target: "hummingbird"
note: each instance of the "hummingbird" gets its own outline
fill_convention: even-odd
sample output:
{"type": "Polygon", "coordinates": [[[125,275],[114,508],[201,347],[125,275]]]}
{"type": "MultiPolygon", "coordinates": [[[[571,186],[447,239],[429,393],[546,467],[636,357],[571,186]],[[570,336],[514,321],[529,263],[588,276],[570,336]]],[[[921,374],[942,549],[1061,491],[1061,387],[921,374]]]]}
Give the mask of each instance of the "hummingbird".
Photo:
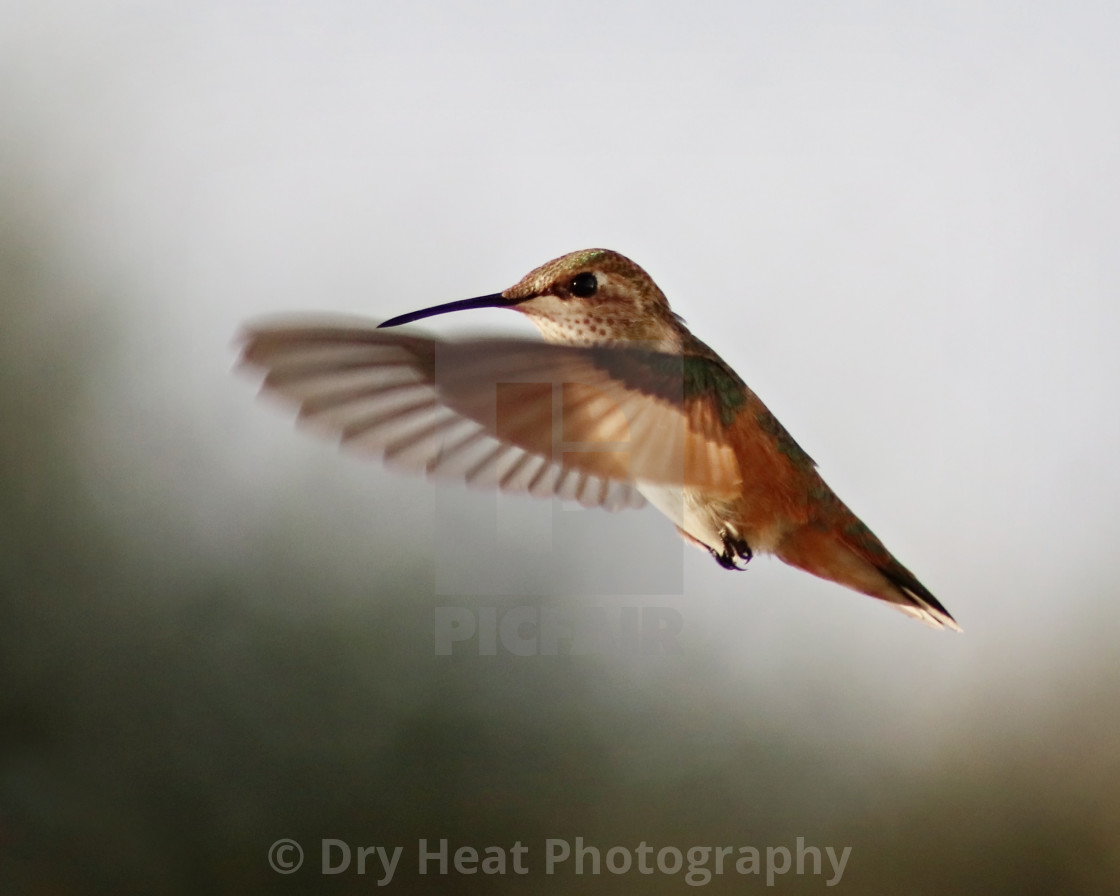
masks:
{"type": "Polygon", "coordinates": [[[286,320],[249,325],[243,335],[242,364],[266,371],[262,389],[296,403],[302,421],[341,438],[343,445],[378,454],[389,467],[464,480],[472,485],[574,501],[613,510],[651,504],[671,520],[684,540],[708,552],[723,569],[744,569],[756,554],[773,554],[787,564],[885,602],[935,628],[961,629],[947,610],[830,489],[807,454],[738,375],[715,351],[691,333],[652,278],[633,261],[612,250],[591,249],[569,253],[539,266],[502,292],[443,304],[375,322],[342,318],[286,320]],[[544,341],[512,337],[445,340],[391,328],[450,312],[492,307],[515,309],[534,323],[544,341]]]}

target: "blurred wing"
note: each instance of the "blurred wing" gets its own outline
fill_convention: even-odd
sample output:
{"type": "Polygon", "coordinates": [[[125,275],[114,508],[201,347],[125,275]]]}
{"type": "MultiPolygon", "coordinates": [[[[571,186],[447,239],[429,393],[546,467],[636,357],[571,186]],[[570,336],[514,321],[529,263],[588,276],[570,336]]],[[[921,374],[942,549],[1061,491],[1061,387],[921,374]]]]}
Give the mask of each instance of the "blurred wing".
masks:
{"type": "Polygon", "coordinates": [[[517,339],[483,339],[449,342],[355,325],[293,323],[250,327],[245,336],[241,363],[266,370],[263,389],[297,402],[303,422],[340,435],[344,445],[380,454],[389,466],[465,480],[472,485],[567,499],[610,509],[643,505],[636,482],[701,486],[714,493],[734,492],[739,480],[738,468],[717,416],[700,403],[685,401],[681,367],[671,356],[639,350],[568,347],[517,339]]]}

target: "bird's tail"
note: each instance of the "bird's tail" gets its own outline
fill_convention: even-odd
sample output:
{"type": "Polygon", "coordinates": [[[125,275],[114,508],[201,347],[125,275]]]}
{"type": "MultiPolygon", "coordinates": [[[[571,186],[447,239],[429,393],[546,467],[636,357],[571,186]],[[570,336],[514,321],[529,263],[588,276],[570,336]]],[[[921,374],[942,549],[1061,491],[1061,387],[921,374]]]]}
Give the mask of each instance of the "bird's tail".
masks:
{"type": "Polygon", "coordinates": [[[836,498],[826,521],[817,518],[788,533],[778,545],[775,554],[785,562],[815,575],[841,584],[891,604],[903,612],[935,628],[961,629],[951,615],[934,596],[912,573],[891,555],[876,536],[836,498]]]}

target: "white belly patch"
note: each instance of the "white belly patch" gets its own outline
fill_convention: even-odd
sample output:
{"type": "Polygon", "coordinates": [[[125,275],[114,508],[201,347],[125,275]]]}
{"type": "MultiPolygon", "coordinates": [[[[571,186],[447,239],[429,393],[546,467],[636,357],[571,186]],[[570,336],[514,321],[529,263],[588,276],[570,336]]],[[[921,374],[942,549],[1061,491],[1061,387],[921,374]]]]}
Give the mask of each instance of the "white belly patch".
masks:
{"type": "Polygon", "coordinates": [[[725,549],[721,530],[725,527],[725,522],[719,518],[711,503],[698,500],[694,490],[643,482],[637,482],[636,488],[649,502],[685,532],[717,553],[722,553],[725,549]]]}

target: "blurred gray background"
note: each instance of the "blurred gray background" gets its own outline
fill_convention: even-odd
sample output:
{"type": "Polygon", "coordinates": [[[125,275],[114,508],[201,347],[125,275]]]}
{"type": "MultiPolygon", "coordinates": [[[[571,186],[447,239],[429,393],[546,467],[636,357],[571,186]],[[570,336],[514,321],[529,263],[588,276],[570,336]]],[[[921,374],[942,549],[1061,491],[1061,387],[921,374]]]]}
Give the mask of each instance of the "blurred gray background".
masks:
{"type": "MultiPolygon", "coordinates": [[[[682,892],[682,875],[541,876],[543,839],[582,837],[598,846],[851,845],[843,893],[1107,893],[1120,881],[1120,757],[1117,475],[1120,308],[1120,12],[1109,3],[446,3],[52,2],[0,4],[0,890],[6,893],[369,892],[374,877],[316,871],[319,840],[404,847],[397,890],[682,892]],[[232,368],[238,325],[257,314],[325,309],[379,317],[504,288],[545,259],[591,245],[617,249],[644,265],[696,332],[733,364],[813,457],[832,486],[956,615],[965,634],[935,633],[873,601],[761,558],[745,573],[724,573],[651,510],[611,515],[445,487],[393,474],[302,433],[232,368]],[[449,658],[433,651],[433,611],[443,607],[671,607],[681,615],[677,655],[483,656],[468,641],[449,658]],[[419,837],[465,846],[528,844],[532,877],[415,876],[419,837]],[[268,846],[285,836],[303,843],[309,862],[287,877],[269,869],[268,846]],[[472,584],[500,565],[516,585],[500,594],[472,584]],[[655,562],[676,571],[666,595],[640,574],[655,562]]],[[[532,332],[520,317],[495,309],[431,322],[434,332],[532,332]]],[[[785,875],[776,890],[825,892],[824,877],[785,875]]],[[[705,890],[765,889],[765,880],[725,874],[705,890]]]]}

